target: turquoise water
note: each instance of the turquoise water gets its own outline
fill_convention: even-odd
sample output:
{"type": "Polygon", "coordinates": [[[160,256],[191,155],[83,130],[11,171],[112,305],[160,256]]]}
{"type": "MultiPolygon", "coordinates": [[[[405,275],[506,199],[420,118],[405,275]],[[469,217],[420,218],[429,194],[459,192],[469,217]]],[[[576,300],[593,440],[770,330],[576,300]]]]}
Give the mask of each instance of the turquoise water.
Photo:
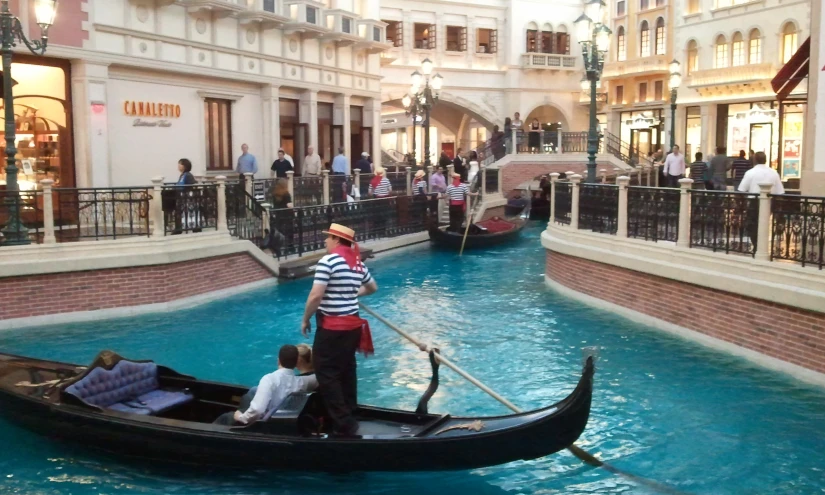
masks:
{"type": "MultiPolygon", "coordinates": [[[[557,295],[544,286],[544,252],[539,243],[540,225],[527,230],[520,245],[466,254],[460,261],[456,254],[422,247],[369,262],[381,288],[368,301],[375,309],[431,343],[439,344],[445,354],[523,409],[536,408],[562,398],[572,390],[580,371],[582,346],[599,346],[600,352],[591,420],[579,444],[621,469],[664,482],[692,494],[825,494],[825,433],[825,393],[739,360],[651,330],[557,295]]],[[[130,464],[72,446],[54,443],[0,420],[0,494],[50,495],[169,494],[183,495],[348,494],[531,494],[650,493],[605,470],[587,467],[565,452],[547,458],[464,472],[335,476],[300,473],[220,472],[130,464]]],[[[177,313],[109,321],[0,332],[2,351],[86,364],[102,348],[112,349],[132,358],[151,359],[203,378],[250,384],[272,369],[278,347],[284,342],[300,343],[300,316],[311,281],[305,279],[177,313]]],[[[359,397],[362,403],[412,409],[429,381],[430,368],[425,356],[377,321],[372,327],[377,355],[359,362],[359,397]]],[[[444,368],[441,387],[430,404],[431,411],[458,414],[507,414],[506,409],[444,368]]]]}

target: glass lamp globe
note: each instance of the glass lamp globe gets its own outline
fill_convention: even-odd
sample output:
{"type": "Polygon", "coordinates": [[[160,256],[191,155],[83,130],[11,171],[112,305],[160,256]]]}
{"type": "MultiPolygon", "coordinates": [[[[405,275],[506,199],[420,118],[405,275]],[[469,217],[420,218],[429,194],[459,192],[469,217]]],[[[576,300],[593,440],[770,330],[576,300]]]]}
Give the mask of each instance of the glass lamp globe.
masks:
{"type": "Polygon", "coordinates": [[[592,21],[587,15],[583,14],[574,22],[576,33],[577,38],[580,43],[590,41],[592,34],[592,21]]]}
{"type": "Polygon", "coordinates": [[[422,62],[421,67],[422,72],[425,76],[429,76],[432,72],[433,68],[433,63],[427,58],[422,62]]]}

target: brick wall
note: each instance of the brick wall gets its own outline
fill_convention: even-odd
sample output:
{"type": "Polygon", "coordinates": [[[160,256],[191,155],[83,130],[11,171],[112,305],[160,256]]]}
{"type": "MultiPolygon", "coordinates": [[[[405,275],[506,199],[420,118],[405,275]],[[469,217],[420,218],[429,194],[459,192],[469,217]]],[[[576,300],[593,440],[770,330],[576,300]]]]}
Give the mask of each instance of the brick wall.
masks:
{"type": "Polygon", "coordinates": [[[566,255],[547,250],[546,275],[551,279],[571,289],[745,348],[825,374],[825,314],[800,309],[694,285],[566,255]],[[627,291],[628,286],[633,288],[632,294],[627,291]]]}
{"type": "MultiPolygon", "coordinates": [[[[511,163],[503,167],[502,178],[503,185],[501,190],[503,194],[507,195],[521,184],[542,175],[555,172],[560,173],[565,173],[569,171],[583,175],[586,175],[586,163],[581,162],[569,163],[541,163],[520,162],[516,163],[511,163]]],[[[597,171],[603,168],[607,170],[609,174],[613,173],[614,166],[606,162],[597,162],[597,171]]]]}
{"type": "Polygon", "coordinates": [[[4,301],[0,308],[0,319],[6,319],[160,303],[181,299],[271,278],[272,274],[247,253],[234,254],[171,264],[73,272],[16,277],[0,278],[0,293],[5,294],[4,301]]]}

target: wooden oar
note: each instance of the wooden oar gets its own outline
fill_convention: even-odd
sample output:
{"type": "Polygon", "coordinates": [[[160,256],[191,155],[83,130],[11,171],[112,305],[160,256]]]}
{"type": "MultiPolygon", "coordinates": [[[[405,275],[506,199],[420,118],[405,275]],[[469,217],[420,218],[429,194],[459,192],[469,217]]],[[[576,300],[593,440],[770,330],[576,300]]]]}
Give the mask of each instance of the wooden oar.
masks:
{"type": "MultiPolygon", "coordinates": [[[[598,459],[586,451],[574,445],[570,445],[568,449],[572,454],[585,463],[591,466],[603,468],[610,472],[662,493],[673,495],[688,495],[665,484],[622,471],[598,459]]],[[[492,397],[516,413],[522,413],[523,411],[505,398],[453,363],[441,353],[435,353],[434,355],[438,361],[451,369],[492,397]]],[[[399,327],[377,313],[362,303],[358,303],[362,309],[411,342],[423,351],[427,351],[427,346],[399,327]]]]}
{"type": "Polygon", "coordinates": [[[459,256],[463,256],[463,251],[467,238],[470,225],[471,225],[474,214],[472,203],[472,197],[470,197],[471,208],[470,209],[470,214],[467,220],[467,224],[461,246],[459,256]]]}

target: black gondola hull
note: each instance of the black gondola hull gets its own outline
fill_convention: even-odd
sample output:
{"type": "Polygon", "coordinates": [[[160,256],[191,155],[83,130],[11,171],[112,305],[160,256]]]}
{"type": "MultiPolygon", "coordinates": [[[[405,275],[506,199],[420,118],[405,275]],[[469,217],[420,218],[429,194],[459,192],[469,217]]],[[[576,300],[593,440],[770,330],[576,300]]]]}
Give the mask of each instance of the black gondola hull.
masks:
{"type": "MultiPolygon", "coordinates": [[[[522,219],[512,221],[518,225],[510,230],[504,232],[484,234],[467,234],[464,249],[476,249],[492,247],[513,242],[519,239],[522,230],[526,224],[522,219]]],[[[459,233],[445,230],[441,228],[430,226],[429,231],[429,237],[432,243],[438,246],[453,249],[460,250],[464,237],[464,233],[459,233]]]]}

